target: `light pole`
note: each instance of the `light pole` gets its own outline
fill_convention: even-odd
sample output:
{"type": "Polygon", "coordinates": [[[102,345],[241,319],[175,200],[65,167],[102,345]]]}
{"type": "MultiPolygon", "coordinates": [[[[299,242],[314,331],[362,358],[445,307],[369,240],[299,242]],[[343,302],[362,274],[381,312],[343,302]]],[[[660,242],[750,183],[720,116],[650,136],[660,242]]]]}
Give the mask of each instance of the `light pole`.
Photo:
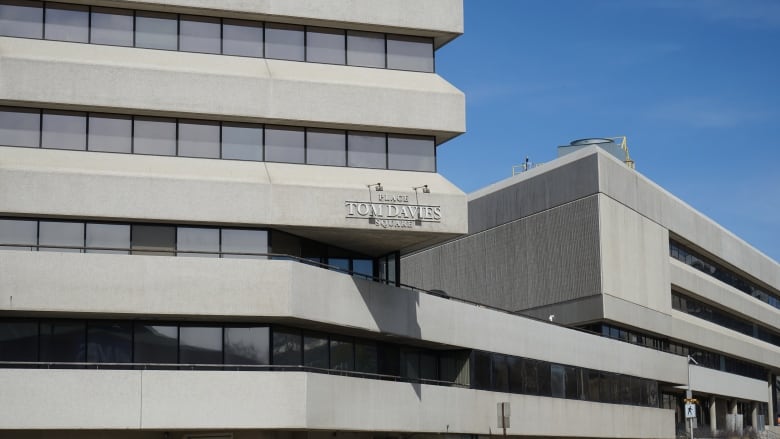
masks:
{"type": "MultiPolygon", "coordinates": [[[[687,384],[686,399],[686,403],[693,403],[694,400],[692,394],[691,381],[690,377],[691,369],[691,361],[698,366],[698,362],[688,354],[687,358],[688,378],[687,384]]],[[[689,417],[690,439],[694,439],[693,426],[693,417],[689,417]]],[[[686,415],[687,418],[687,412],[686,415]]]]}

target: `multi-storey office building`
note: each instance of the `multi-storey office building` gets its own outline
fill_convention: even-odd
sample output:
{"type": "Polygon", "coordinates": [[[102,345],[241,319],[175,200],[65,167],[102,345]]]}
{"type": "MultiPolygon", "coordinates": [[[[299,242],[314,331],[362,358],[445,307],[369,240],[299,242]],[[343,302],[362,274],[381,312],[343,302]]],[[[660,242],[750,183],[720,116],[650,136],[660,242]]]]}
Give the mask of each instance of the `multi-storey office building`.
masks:
{"type": "Polygon", "coordinates": [[[399,286],[401,254],[451,239],[467,231],[466,196],[436,172],[436,147],[464,131],[464,96],[434,72],[434,51],[462,32],[462,4],[455,0],[268,1],[99,1],[55,2],[0,0],[0,363],[0,436],[27,437],[379,437],[436,434],[489,434],[496,431],[497,403],[510,402],[509,436],[673,437],[673,412],[660,407],[659,387],[685,383],[685,361],[679,357],[399,286]]]}
{"type": "MultiPolygon", "coordinates": [[[[690,377],[694,398],[700,400],[696,424],[703,429],[720,430],[776,425],[780,392],[780,268],[777,263],[627,166],[600,147],[591,146],[477,191],[469,196],[469,235],[405,257],[402,261],[403,280],[425,288],[445,291],[448,295],[590,331],[648,350],[662,351],[692,359],[690,377]]],[[[682,429],[684,386],[662,386],[661,406],[675,410],[678,427],[682,429]]]]}

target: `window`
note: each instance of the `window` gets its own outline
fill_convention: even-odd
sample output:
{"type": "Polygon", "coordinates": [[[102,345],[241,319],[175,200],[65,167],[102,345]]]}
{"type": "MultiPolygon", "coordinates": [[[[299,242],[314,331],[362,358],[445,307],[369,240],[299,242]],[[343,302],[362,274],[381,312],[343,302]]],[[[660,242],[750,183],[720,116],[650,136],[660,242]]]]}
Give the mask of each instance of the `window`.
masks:
{"type": "Polygon", "coordinates": [[[182,325],[179,330],[179,362],[185,364],[222,364],[222,344],[223,336],[221,327],[203,326],[186,326],[182,325]]]}
{"type": "Polygon", "coordinates": [[[387,35],[387,67],[391,69],[407,70],[425,72],[433,72],[433,41],[431,38],[397,35],[387,35]]]}
{"type": "Polygon", "coordinates": [[[269,328],[264,326],[257,327],[226,327],[224,330],[224,340],[225,364],[246,365],[266,365],[270,363],[269,334],[269,328]]]}
{"type": "Polygon", "coordinates": [[[73,252],[77,253],[81,252],[84,245],[84,223],[74,222],[57,222],[41,221],[39,224],[39,251],[73,252]]]}
{"type": "Polygon", "coordinates": [[[342,166],[346,166],[346,140],[344,131],[332,130],[321,130],[309,129],[306,133],[307,138],[306,143],[306,160],[308,164],[342,166]]]}
{"type": "Polygon", "coordinates": [[[219,257],[220,245],[220,230],[217,228],[207,228],[179,227],[177,230],[177,256],[209,257],[214,258],[219,257]]]}
{"type": "Polygon", "coordinates": [[[40,360],[46,362],[84,362],[86,358],[85,340],[86,334],[85,322],[73,320],[47,320],[40,323],[40,360]]]}
{"type": "Polygon", "coordinates": [[[5,250],[24,250],[31,251],[37,244],[38,225],[36,221],[18,220],[4,219],[0,219],[0,249],[5,250]],[[2,244],[6,244],[4,247],[2,244]]]}
{"type": "Polygon", "coordinates": [[[137,117],[134,120],[134,139],[133,152],[137,154],[165,155],[172,156],[176,155],[176,120],[165,118],[137,117]]]}
{"type": "Polygon", "coordinates": [[[300,61],[304,61],[305,56],[304,37],[304,27],[297,25],[267,23],[265,27],[265,54],[266,58],[287,60],[300,61]]]}
{"type": "Polygon", "coordinates": [[[302,339],[300,331],[292,329],[274,328],[273,333],[273,352],[272,360],[274,365],[302,365],[302,339]]]}
{"type": "Polygon", "coordinates": [[[267,232],[263,230],[222,229],[222,253],[225,258],[235,257],[247,259],[266,259],[267,257],[262,255],[268,253],[268,243],[267,232]]]}
{"type": "Polygon", "coordinates": [[[215,18],[196,16],[182,15],[179,24],[179,50],[183,51],[219,54],[221,50],[221,24],[219,18],[215,18]]]}
{"type": "Polygon", "coordinates": [[[328,340],[327,335],[319,333],[304,333],[303,340],[303,345],[304,349],[303,354],[303,364],[308,367],[324,369],[330,368],[328,340]]]}
{"type": "Polygon", "coordinates": [[[345,33],[343,30],[326,28],[309,27],[306,32],[306,55],[307,61],[312,62],[334,64],[345,64],[345,33]]]}
{"type": "Polygon", "coordinates": [[[350,132],[348,136],[348,166],[353,167],[360,167],[382,169],[387,168],[387,142],[386,135],[381,133],[355,132],[350,132]]]}
{"type": "Polygon", "coordinates": [[[376,374],[378,370],[378,352],[376,343],[369,341],[355,341],[355,371],[359,372],[376,374]]]}
{"type": "Polygon", "coordinates": [[[353,273],[359,275],[363,276],[367,278],[373,278],[373,261],[370,259],[353,259],[353,273]]]}
{"type": "Polygon", "coordinates": [[[86,223],[86,252],[93,253],[128,254],[130,246],[130,225],[112,224],[86,223]]]}
{"type": "Polygon", "coordinates": [[[424,171],[435,172],[435,146],[433,138],[417,136],[410,136],[390,135],[388,138],[388,168],[402,170],[424,171]]]}
{"type": "Polygon", "coordinates": [[[263,26],[261,23],[249,21],[232,19],[223,19],[222,30],[222,54],[255,57],[263,57],[263,26]]]}
{"type": "Polygon", "coordinates": [[[120,46],[133,46],[133,20],[134,16],[132,10],[128,10],[99,7],[93,6],[91,14],[90,43],[120,46]]]}
{"type": "Polygon", "coordinates": [[[166,256],[173,256],[175,251],[175,239],[176,231],[175,227],[163,226],[132,225],[132,254],[166,256]]]}
{"type": "Polygon", "coordinates": [[[42,3],[38,1],[12,0],[0,5],[0,35],[5,36],[32,38],[42,38],[43,30],[43,12],[42,3]]]}
{"type": "Polygon", "coordinates": [[[142,11],[137,11],[135,20],[135,46],[141,48],[146,48],[172,50],[177,50],[178,39],[177,37],[178,31],[177,14],[142,11]]]}
{"type": "Polygon", "coordinates": [[[132,323],[128,321],[94,321],[88,323],[87,336],[87,361],[99,363],[128,363],[132,361],[132,323]]]}
{"type": "Polygon", "coordinates": [[[136,323],[134,330],[134,362],[139,363],[170,364],[174,364],[178,362],[178,328],[176,325],[146,324],[136,323]]]}
{"type": "Polygon", "coordinates": [[[384,34],[349,30],[347,33],[347,64],[354,66],[385,68],[385,39],[384,34]]]}
{"type": "Polygon", "coordinates": [[[33,362],[38,360],[38,354],[37,350],[38,342],[38,322],[27,320],[5,320],[0,322],[0,361],[28,361],[33,362]]]}
{"type": "Polygon", "coordinates": [[[507,358],[505,355],[497,354],[492,354],[492,373],[493,379],[491,388],[496,391],[505,392],[510,392],[509,381],[509,372],[507,358]]]}
{"type": "Polygon", "coordinates": [[[11,146],[31,147],[36,148],[40,146],[40,129],[41,111],[36,109],[31,109],[15,107],[0,107],[0,144],[11,146]]]}
{"type": "Polygon", "coordinates": [[[232,123],[222,123],[222,158],[228,159],[263,161],[263,130],[261,125],[232,123]]]}
{"type": "Polygon", "coordinates": [[[473,363],[472,377],[471,384],[473,388],[485,390],[491,389],[491,356],[488,352],[474,351],[472,365],[473,363]]]}
{"type": "Polygon", "coordinates": [[[43,148],[77,150],[86,150],[86,113],[65,111],[48,111],[43,111],[42,126],[42,135],[41,139],[43,148]]]}
{"type": "Polygon", "coordinates": [[[332,336],[330,343],[330,369],[351,371],[355,369],[354,344],[351,338],[348,337],[332,336]]]}
{"type": "Polygon", "coordinates": [[[275,126],[266,126],[265,133],[265,160],[273,162],[300,163],[304,163],[305,159],[305,134],[304,129],[298,128],[275,126]]]}
{"type": "Polygon", "coordinates": [[[86,6],[47,2],[45,13],[45,39],[87,43],[89,40],[89,8],[86,6]]]}
{"type": "Polygon", "coordinates": [[[218,122],[212,122],[192,121],[180,120],[178,126],[178,155],[186,157],[220,158],[220,126],[218,122]]]}
{"type": "Polygon", "coordinates": [[[551,397],[565,398],[565,371],[563,366],[554,363],[551,367],[551,397]]]}
{"type": "Polygon", "coordinates": [[[97,151],[123,153],[132,153],[132,118],[129,116],[106,114],[97,114],[91,113],[89,116],[89,131],[87,144],[90,151],[97,151]]]}
{"type": "Polygon", "coordinates": [[[405,347],[400,348],[400,368],[401,366],[400,374],[402,377],[415,380],[420,378],[420,352],[416,349],[405,347]]]}

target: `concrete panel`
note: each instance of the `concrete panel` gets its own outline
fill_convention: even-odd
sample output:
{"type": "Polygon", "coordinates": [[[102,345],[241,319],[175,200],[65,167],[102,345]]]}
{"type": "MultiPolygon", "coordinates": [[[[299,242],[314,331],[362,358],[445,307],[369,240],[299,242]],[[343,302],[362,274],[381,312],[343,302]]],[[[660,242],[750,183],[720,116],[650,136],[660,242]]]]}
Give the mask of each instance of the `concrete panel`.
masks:
{"type": "Polygon", "coordinates": [[[151,221],[282,227],[295,233],[372,255],[378,255],[416,245],[445,240],[465,231],[466,195],[439,174],[418,172],[236,161],[0,147],[0,214],[151,221]],[[370,223],[368,218],[347,218],[346,201],[376,202],[376,193],[369,191],[367,184],[382,182],[386,194],[408,196],[410,206],[417,203],[412,187],[427,184],[432,193],[420,195],[420,204],[441,206],[441,222],[425,222],[410,228],[382,228],[370,223]]]}
{"type": "MultiPolygon", "coordinates": [[[[511,311],[523,310],[586,297],[600,292],[599,265],[598,211],[596,196],[591,196],[532,215],[404,257],[402,261],[402,282],[429,290],[434,289],[442,290],[452,296],[511,311]]],[[[469,210],[473,212],[476,201],[470,201],[469,210]]]]}
{"type": "Polygon", "coordinates": [[[436,74],[321,64],[94,45],[0,37],[0,101],[34,106],[61,107],[129,113],[237,120],[400,133],[435,135],[439,144],[465,131],[465,100],[463,94],[436,74]]]}
{"type": "MultiPolygon", "coordinates": [[[[677,337],[674,333],[670,331],[671,319],[669,311],[664,312],[651,308],[620,298],[605,294],[602,295],[604,319],[613,322],[618,322],[619,326],[624,326],[638,328],[643,332],[649,332],[662,335],[668,337],[677,337]]],[[[671,302],[670,297],[667,301],[671,302]]]]}
{"type": "Polygon", "coordinates": [[[767,382],[718,371],[712,369],[691,365],[691,386],[695,392],[700,392],[733,398],[737,398],[746,400],[767,402],[767,382]]]}
{"type": "Polygon", "coordinates": [[[589,297],[544,306],[525,310],[523,310],[520,314],[543,320],[549,320],[551,317],[553,322],[563,325],[572,326],[599,321],[604,319],[604,309],[603,300],[605,296],[601,294],[597,294],[589,297]]]}
{"type": "Polygon", "coordinates": [[[602,288],[603,293],[626,300],[651,309],[667,313],[672,305],[669,298],[668,237],[665,229],[624,205],[605,195],[599,195],[599,223],[602,288]]]}

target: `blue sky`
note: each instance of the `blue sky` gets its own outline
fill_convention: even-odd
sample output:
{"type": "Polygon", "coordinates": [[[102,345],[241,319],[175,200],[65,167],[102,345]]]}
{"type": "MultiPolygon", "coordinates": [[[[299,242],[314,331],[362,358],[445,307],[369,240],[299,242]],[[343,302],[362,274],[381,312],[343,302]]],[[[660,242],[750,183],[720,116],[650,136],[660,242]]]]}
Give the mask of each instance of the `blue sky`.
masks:
{"type": "Polygon", "coordinates": [[[465,0],[465,34],[437,51],[437,72],[467,94],[467,133],[438,148],[438,170],[467,193],[511,175],[511,165],[521,163],[527,155],[533,163],[554,160],[557,147],[578,138],[626,135],[637,170],[774,259],[780,262],[780,0],[465,0]]]}

